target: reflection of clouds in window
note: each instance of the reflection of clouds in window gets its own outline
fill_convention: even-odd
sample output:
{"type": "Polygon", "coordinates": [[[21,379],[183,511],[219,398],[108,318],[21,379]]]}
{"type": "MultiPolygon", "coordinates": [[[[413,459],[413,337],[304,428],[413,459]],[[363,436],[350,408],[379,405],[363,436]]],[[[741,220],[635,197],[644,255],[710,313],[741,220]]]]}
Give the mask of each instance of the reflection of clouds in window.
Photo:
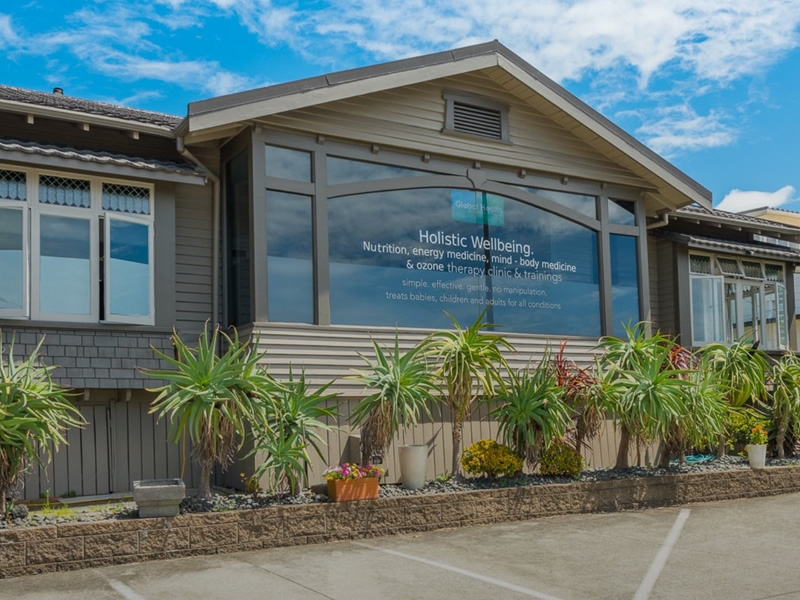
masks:
{"type": "Polygon", "coordinates": [[[314,318],[313,301],[312,204],[311,197],[280,192],[268,191],[266,196],[267,232],[268,317],[270,321],[281,322],[299,322],[312,323],[314,318]]]}
{"type": "Polygon", "coordinates": [[[489,237],[516,251],[484,250],[484,225],[454,220],[452,197],[449,188],[384,192],[329,199],[330,314],[334,324],[347,324],[439,328],[449,326],[441,311],[446,310],[463,323],[471,322],[492,300],[494,320],[510,332],[586,335],[600,335],[600,312],[596,232],[540,209],[506,198],[502,204],[504,225],[486,225],[489,237]],[[420,231],[464,237],[467,247],[456,247],[443,243],[420,243],[420,231]],[[439,251],[437,256],[414,256],[413,248],[439,251]],[[570,266],[566,269],[542,265],[541,261],[570,266]],[[424,271],[424,265],[442,266],[444,270],[424,271]],[[538,261],[522,265],[520,258],[538,261]],[[461,267],[470,268],[469,275],[456,269],[461,267]],[[487,268],[496,269],[487,275],[487,268]]]}
{"type": "Polygon", "coordinates": [[[147,225],[116,220],[109,222],[110,236],[110,262],[109,267],[110,285],[109,289],[110,303],[110,314],[122,316],[149,316],[150,312],[149,228],[147,225]]]}
{"type": "Polygon", "coordinates": [[[609,217],[609,222],[613,224],[626,225],[636,225],[635,210],[635,203],[630,201],[615,200],[610,199],[608,203],[609,217]]]}
{"type": "Polygon", "coordinates": [[[22,238],[23,226],[23,214],[21,210],[0,208],[0,309],[21,309],[23,301],[23,242],[22,238]]]}
{"type": "Polygon", "coordinates": [[[302,182],[311,182],[311,153],[266,145],[265,152],[266,172],[267,176],[302,182]]]}
{"type": "Polygon", "coordinates": [[[46,215],[41,215],[40,220],[40,279],[39,283],[40,297],[39,309],[42,313],[55,314],[74,314],[87,315],[91,313],[90,252],[90,222],[86,220],[46,215]]]}
{"type": "Polygon", "coordinates": [[[541,196],[572,210],[593,218],[597,218],[596,201],[596,197],[539,188],[522,188],[532,193],[541,196]]]}
{"type": "Polygon", "coordinates": [[[329,185],[394,178],[431,175],[431,173],[398,167],[327,156],[327,179],[329,185]]]}

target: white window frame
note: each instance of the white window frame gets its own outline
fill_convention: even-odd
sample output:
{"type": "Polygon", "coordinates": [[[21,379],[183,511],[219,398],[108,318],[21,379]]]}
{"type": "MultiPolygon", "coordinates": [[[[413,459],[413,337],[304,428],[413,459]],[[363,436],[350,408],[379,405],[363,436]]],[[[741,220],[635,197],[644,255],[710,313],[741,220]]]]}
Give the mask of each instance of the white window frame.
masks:
{"type": "MultiPolygon", "coordinates": [[[[104,267],[104,292],[105,322],[119,323],[142,324],[148,325],[153,324],[155,308],[154,277],[154,226],[152,220],[146,220],[127,213],[119,213],[112,211],[106,211],[104,221],[104,242],[105,246],[104,267]],[[111,310],[111,288],[110,281],[111,264],[110,249],[110,232],[111,224],[113,220],[145,225],[148,229],[148,250],[149,288],[149,311],[147,316],[112,315],[111,310]]],[[[151,202],[151,214],[152,212],[152,200],[151,202]]]]}
{"type": "Polygon", "coordinates": [[[28,318],[30,307],[30,299],[29,288],[30,276],[28,266],[30,263],[30,235],[29,212],[27,202],[18,200],[6,200],[0,200],[0,208],[19,210],[22,214],[22,258],[23,262],[22,277],[22,309],[0,309],[0,318],[28,318]]]}
{"type": "MultiPolygon", "coordinates": [[[[23,271],[23,288],[24,310],[0,310],[0,318],[39,320],[43,321],[155,325],[155,233],[155,202],[154,185],[150,183],[44,169],[21,168],[0,163],[0,168],[26,173],[26,201],[0,200],[0,207],[9,207],[23,210],[23,253],[25,264],[23,271]],[[39,282],[41,265],[40,232],[40,215],[51,215],[72,218],[82,218],[90,220],[90,306],[90,315],[47,313],[40,310],[41,291],[39,282]],[[145,317],[110,315],[108,267],[104,265],[105,297],[105,316],[100,320],[100,266],[99,227],[102,218],[106,236],[108,236],[108,220],[117,219],[139,223],[148,227],[148,260],[150,284],[149,315],[145,317]],[[90,181],[90,207],[63,206],[39,202],[39,182],[42,175],[90,181]],[[145,188],[149,193],[149,214],[140,215],[102,209],[102,188],[104,183],[145,188]]],[[[104,261],[108,266],[110,248],[106,247],[104,261]]]]}
{"type": "Polygon", "coordinates": [[[726,339],[726,331],[727,319],[725,301],[725,278],[721,276],[711,275],[690,275],[690,322],[692,330],[692,342],[693,346],[700,346],[712,343],[725,343],[726,339]],[[718,332],[716,339],[708,340],[697,340],[694,325],[695,305],[694,294],[691,288],[694,280],[703,280],[712,281],[720,286],[721,311],[715,316],[715,328],[718,332]]]}

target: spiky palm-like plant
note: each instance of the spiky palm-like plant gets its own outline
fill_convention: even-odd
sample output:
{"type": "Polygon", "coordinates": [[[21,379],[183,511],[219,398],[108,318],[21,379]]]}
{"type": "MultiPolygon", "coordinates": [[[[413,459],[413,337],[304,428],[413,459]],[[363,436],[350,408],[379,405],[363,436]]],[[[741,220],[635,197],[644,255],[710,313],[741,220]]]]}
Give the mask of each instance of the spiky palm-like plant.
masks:
{"type": "Polygon", "coordinates": [[[553,440],[563,438],[571,422],[569,406],[562,400],[562,390],[558,387],[556,373],[548,358],[547,354],[535,369],[525,368],[516,373],[510,373],[508,383],[491,402],[498,402],[491,414],[498,421],[500,438],[510,448],[531,467],[535,467],[539,460],[540,452],[550,445],[553,440]]]}
{"type": "Polygon", "coordinates": [[[260,398],[272,384],[271,379],[257,364],[262,356],[257,350],[258,343],[241,342],[236,331],[231,338],[216,326],[210,336],[206,326],[195,349],[187,346],[175,331],[172,337],[176,352],[176,359],[153,349],[159,357],[174,368],[170,370],[144,370],[147,376],[167,381],[165,385],[149,390],[159,393],[151,405],[149,412],[168,419],[172,425],[171,436],[173,442],[178,443],[185,430],[192,444],[194,454],[202,469],[197,496],[210,499],[210,476],[214,463],[219,464],[223,470],[232,463],[235,453],[243,444],[249,423],[255,418],[254,399],[260,398]],[[220,339],[226,349],[218,354],[217,347],[220,339]]]}
{"type": "Polygon", "coordinates": [[[6,512],[6,493],[32,462],[46,463],[51,457],[51,444],[56,450],[61,443],[66,444],[65,432],[70,427],[80,427],[86,423],[80,413],[70,402],[67,388],[52,381],[51,373],[55,366],[43,366],[38,358],[43,338],[26,359],[17,363],[14,359],[14,347],[13,340],[0,360],[0,519],[6,512]]]}
{"type": "Polygon", "coordinates": [[[300,483],[308,484],[309,451],[313,449],[320,458],[325,460],[321,446],[326,444],[319,432],[333,429],[328,422],[339,417],[338,406],[327,406],[338,394],[326,393],[333,381],[314,389],[307,383],[304,370],[296,379],[290,365],[288,380],[279,382],[271,379],[269,384],[254,402],[258,419],[253,423],[254,448],[249,455],[262,451],[266,455],[265,461],[255,472],[255,477],[271,472],[270,486],[272,490],[287,487],[291,493],[296,493],[300,483]]]}
{"type": "MultiPolygon", "coordinates": [[[[764,352],[758,349],[758,345],[744,339],[741,339],[729,346],[717,343],[704,346],[700,351],[700,369],[709,376],[715,377],[727,387],[726,400],[732,409],[738,409],[747,404],[758,405],[767,400],[766,380],[768,369],[768,357],[764,352]]],[[[721,434],[718,447],[718,456],[724,456],[726,449],[725,436],[721,434]]]]}
{"type": "Polygon", "coordinates": [[[460,473],[460,464],[459,460],[464,421],[470,416],[473,402],[478,395],[491,396],[497,387],[502,384],[502,370],[508,371],[508,366],[502,350],[514,351],[514,346],[501,335],[485,332],[491,325],[483,321],[486,311],[484,310],[470,327],[462,328],[453,316],[445,312],[452,322],[454,329],[434,332],[425,338],[422,343],[425,354],[439,365],[435,375],[445,388],[446,400],[451,410],[452,422],[452,474],[460,473]]]}
{"type": "Polygon", "coordinates": [[[429,405],[436,402],[434,379],[419,345],[406,352],[400,353],[398,333],[396,331],[393,350],[382,348],[372,339],[375,361],[361,355],[368,368],[356,371],[352,378],[360,382],[373,393],[359,401],[350,417],[352,423],[361,427],[361,464],[371,464],[373,456],[385,454],[393,438],[401,429],[416,425],[423,414],[431,417],[429,405]]]}
{"type": "Polygon", "coordinates": [[[769,377],[772,383],[771,408],[776,430],[776,440],[778,458],[785,458],[784,443],[787,435],[792,427],[796,429],[800,426],[800,360],[794,354],[786,353],[772,367],[769,373],[769,377]]]}

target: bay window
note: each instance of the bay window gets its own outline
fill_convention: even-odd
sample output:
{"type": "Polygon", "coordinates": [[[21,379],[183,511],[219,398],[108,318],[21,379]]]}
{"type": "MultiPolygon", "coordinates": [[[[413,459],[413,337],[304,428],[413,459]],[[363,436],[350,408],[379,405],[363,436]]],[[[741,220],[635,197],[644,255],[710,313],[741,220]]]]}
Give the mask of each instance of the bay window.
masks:
{"type": "Polygon", "coordinates": [[[692,340],[696,346],[714,342],[730,344],[740,339],[760,342],[760,348],[767,350],[787,349],[788,345],[788,320],[783,265],[750,260],[701,254],[690,254],[690,276],[692,340]]]}
{"type": "Polygon", "coordinates": [[[54,321],[150,324],[154,323],[152,186],[10,168],[0,170],[0,317],[54,321]]]}

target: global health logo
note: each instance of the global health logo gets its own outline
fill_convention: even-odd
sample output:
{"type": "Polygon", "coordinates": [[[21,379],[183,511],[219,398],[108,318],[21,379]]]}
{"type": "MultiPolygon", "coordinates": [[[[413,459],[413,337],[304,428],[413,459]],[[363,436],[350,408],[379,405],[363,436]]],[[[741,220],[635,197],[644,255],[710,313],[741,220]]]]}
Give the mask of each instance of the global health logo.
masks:
{"type": "Polygon", "coordinates": [[[483,224],[495,226],[504,226],[504,211],[503,198],[495,195],[467,190],[451,190],[451,218],[454,220],[469,223],[483,224]]]}

